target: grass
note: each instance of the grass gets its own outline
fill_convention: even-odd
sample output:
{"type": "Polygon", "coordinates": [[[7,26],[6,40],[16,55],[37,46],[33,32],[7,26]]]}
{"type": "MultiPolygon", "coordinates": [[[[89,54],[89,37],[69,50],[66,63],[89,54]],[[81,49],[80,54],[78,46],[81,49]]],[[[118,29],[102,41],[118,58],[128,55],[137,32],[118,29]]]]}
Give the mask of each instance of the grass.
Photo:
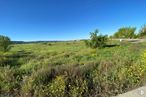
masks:
{"type": "Polygon", "coordinates": [[[98,97],[108,97],[116,95],[141,86],[145,84],[146,74],[145,57],[143,56],[145,52],[146,47],[146,43],[140,43],[134,44],[126,42],[120,43],[116,41],[109,41],[107,47],[100,49],[93,49],[86,47],[83,41],[71,41],[69,42],[57,42],[43,43],[21,44],[14,44],[9,52],[1,53],[0,62],[0,96],[4,97],[10,95],[13,97],[57,97],[91,97],[95,96],[98,97]]]}

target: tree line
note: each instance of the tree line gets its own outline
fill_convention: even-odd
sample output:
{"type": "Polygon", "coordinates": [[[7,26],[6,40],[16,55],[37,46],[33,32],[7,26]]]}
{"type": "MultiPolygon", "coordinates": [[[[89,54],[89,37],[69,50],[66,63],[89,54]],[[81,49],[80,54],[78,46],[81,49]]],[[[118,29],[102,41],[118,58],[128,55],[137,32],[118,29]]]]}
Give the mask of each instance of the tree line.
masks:
{"type": "Polygon", "coordinates": [[[146,25],[142,26],[140,30],[139,30],[137,34],[136,32],[136,27],[123,27],[118,29],[118,31],[111,36],[109,37],[114,38],[142,38],[146,37],[146,25]]]}

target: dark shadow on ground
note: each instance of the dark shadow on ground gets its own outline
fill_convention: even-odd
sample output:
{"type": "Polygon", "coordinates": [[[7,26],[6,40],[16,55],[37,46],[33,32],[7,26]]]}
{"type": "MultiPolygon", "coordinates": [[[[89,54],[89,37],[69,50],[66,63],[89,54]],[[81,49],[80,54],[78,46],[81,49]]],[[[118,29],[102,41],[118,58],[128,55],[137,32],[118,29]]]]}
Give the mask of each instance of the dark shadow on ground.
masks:
{"type": "Polygon", "coordinates": [[[21,58],[28,59],[32,57],[32,53],[31,52],[27,52],[23,50],[22,51],[18,51],[14,53],[5,55],[0,55],[0,66],[5,66],[9,65],[10,67],[17,66],[17,67],[21,65],[22,63],[21,62],[23,61],[19,61],[20,59],[21,58]]]}
{"type": "Polygon", "coordinates": [[[109,44],[111,45],[106,45],[103,47],[114,47],[119,46],[121,45],[115,44],[109,44]]]}

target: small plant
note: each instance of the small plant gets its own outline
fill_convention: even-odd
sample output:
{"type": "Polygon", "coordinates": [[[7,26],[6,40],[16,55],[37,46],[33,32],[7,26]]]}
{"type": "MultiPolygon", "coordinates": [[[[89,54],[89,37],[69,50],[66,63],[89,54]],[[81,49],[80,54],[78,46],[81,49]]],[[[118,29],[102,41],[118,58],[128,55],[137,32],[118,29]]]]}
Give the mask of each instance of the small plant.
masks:
{"type": "Polygon", "coordinates": [[[96,35],[98,34],[98,30],[94,30],[96,31],[90,33],[90,40],[85,40],[86,47],[87,46],[93,48],[99,48],[97,47],[101,48],[105,46],[107,41],[107,36],[105,35],[96,35]]]}

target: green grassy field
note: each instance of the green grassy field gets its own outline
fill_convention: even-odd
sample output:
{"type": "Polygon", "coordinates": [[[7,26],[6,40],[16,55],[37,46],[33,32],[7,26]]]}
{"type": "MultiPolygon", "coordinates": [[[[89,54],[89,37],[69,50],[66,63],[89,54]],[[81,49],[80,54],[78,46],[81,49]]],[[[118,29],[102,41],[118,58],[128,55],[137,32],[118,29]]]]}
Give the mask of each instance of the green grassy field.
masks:
{"type": "Polygon", "coordinates": [[[145,78],[146,80],[146,68],[145,64],[146,56],[145,52],[146,48],[146,43],[132,43],[124,42],[120,43],[116,41],[110,41],[106,47],[101,49],[93,49],[86,47],[83,41],[72,41],[68,42],[50,42],[27,44],[14,44],[9,52],[4,53],[0,52],[0,97],[60,97],[108,97],[116,95],[138,87],[143,85],[146,83],[145,78]]]}

